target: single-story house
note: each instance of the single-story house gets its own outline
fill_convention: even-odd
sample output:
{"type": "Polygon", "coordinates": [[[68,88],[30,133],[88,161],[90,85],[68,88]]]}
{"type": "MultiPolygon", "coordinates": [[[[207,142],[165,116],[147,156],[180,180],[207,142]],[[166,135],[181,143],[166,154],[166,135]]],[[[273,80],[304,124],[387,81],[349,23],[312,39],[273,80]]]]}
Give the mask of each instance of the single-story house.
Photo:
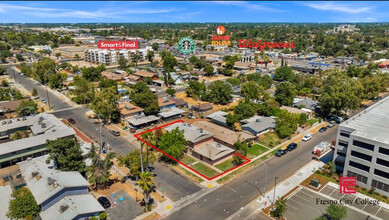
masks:
{"type": "Polygon", "coordinates": [[[153,80],[153,85],[157,86],[162,87],[164,86],[165,82],[162,80],[156,79],[158,80],[153,80]]]}
{"type": "Polygon", "coordinates": [[[231,159],[234,152],[234,150],[217,142],[214,141],[214,134],[203,129],[186,123],[176,123],[166,128],[167,132],[177,128],[184,131],[184,136],[188,143],[187,150],[188,154],[198,158],[203,161],[208,163],[214,165],[218,164],[226,160],[231,159]]]}
{"type": "Polygon", "coordinates": [[[287,106],[283,106],[279,108],[282,109],[286,110],[291,113],[300,114],[304,113],[305,115],[306,113],[309,119],[311,116],[312,110],[311,110],[304,108],[300,109],[292,107],[287,106]]]}
{"type": "MultiPolygon", "coordinates": [[[[3,115],[7,113],[11,113],[16,111],[16,110],[23,100],[16,100],[12,101],[4,101],[0,102],[0,115],[3,115]]],[[[27,98],[26,101],[28,100],[27,98]]]]}
{"type": "Polygon", "coordinates": [[[204,104],[194,105],[192,106],[192,110],[196,112],[201,113],[205,112],[210,111],[213,109],[213,105],[210,103],[202,103],[204,104]]]}
{"type": "Polygon", "coordinates": [[[184,82],[190,80],[190,76],[191,76],[189,72],[179,74],[175,72],[171,72],[170,75],[173,80],[174,80],[174,84],[179,84],[184,82]]]}
{"type": "Polygon", "coordinates": [[[130,126],[131,126],[136,129],[140,129],[140,128],[155,124],[159,122],[159,118],[157,116],[153,115],[148,115],[150,116],[142,116],[134,117],[127,119],[126,119],[130,126]]]}
{"type": "Polygon", "coordinates": [[[181,98],[177,99],[179,98],[174,98],[172,97],[168,99],[176,103],[176,107],[183,108],[187,108],[188,106],[188,102],[181,98]]]}
{"type": "Polygon", "coordinates": [[[182,116],[185,112],[184,110],[174,107],[172,108],[166,109],[165,110],[157,114],[161,117],[161,119],[165,121],[174,119],[181,118],[182,116]]]}
{"type": "Polygon", "coordinates": [[[214,140],[217,142],[227,146],[231,148],[233,148],[234,143],[240,140],[244,142],[248,142],[253,141],[257,138],[255,136],[247,133],[241,132],[236,132],[227,128],[222,126],[216,125],[208,121],[197,121],[193,123],[193,125],[199,128],[201,128],[214,134],[214,140]]]}
{"type": "Polygon", "coordinates": [[[163,98],[158,98],[158,104],[161,112],[162,111],[165,109],[174,108],[176,107],[176,103],[168,98],[169,97],[161,97],[163,98]]]}
{"type": "Polygon", "coordinates": [[[124,118],[135,116],[138,116],[142,114],[144,109],[134,105],[128,102],[121,102],[123,103],[119,103],[119,108],[121,117],[124,118]]]}
{"type": "Polygon", "coordinates": [[[264,133],[271,130],[275,128],[276,122],[272,117],[254,116],[253,117],[239,121],[244,125],[241,126],[242,130],[256,136],[260,134],[264,133]]]}
{"type": "Polygon", "coordinates": [[[116,81],[120,81],[124,79],[123,78],[122,75],[107,71],[103,71],[101,74],[104,78],[116,81]]]}
{"type": "Polygon", "coordinates": [[[158,78],[158,76],[154,73],[147,71],[142,70],[138,70],[135,72],[131,74],[139,77],[143,79],[143,78],[148,77],[152,78],[153,80],[157,80],[158,78]]]}
{"type": "Polygon", "coordinates": [[[219,111],[212,113],[206,116],[206,118],[210,119],[213,123],[218,124],[223,126],[227,126],[226,119],[226,115],[227,117],[228,113],[223,111],[219,111]]]}
{"type": "Polygon", "coordinates": [[[312,110],[315,110],[317,105],[318,105],[318,103],[310,98],[300,99],[301,98],[296,98],[295,97],[293,106],[295,107],[304,106],[304,108],[312,110]]]}

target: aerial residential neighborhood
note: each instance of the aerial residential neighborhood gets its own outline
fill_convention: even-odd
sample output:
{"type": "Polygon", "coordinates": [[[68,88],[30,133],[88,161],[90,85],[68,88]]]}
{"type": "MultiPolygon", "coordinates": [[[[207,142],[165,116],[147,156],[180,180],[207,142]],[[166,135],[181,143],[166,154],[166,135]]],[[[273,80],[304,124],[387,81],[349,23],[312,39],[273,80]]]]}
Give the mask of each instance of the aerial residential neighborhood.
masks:
{"type": "Polygon", "coordinates": [[[215,2],[133,2],[129,1],[115,2],[61,2],[47,1],[43,2],[5,2],[0,4],[0,209],[0,219],[61,219],[106,220],[213,219],[342,220],[389,219],[389,34],[389,17],[384,9],[388,7],[388,2],[309,2],[263,2],[259,1],[215,2]]]}

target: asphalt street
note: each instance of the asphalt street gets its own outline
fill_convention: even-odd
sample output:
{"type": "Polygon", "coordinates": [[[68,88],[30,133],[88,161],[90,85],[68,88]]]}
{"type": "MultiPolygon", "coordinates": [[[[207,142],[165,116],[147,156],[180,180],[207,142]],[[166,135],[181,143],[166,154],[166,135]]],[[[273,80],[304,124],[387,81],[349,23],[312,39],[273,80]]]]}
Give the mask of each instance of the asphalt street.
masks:
{"type": "MultiPolygon", "coordinates": [[[[191,219],[195,220],[204,219],[225,219],[264,193],[265,174],[266,166],[261,163],[247,172],[241,175],[214,191],[200,198],[166,217],[166,219],[191,219]]],[[[279,158],[275,157],[269,159],[265,162],[268,166],[268,175],[266,183],[268,192],[274,185],[275,177],[278,177],[278,183],[290,176],[307,163],[313,159],[313,147],[322,141],[330,141],[336,138],[337,125],[323,133],[316,133],[309,142],[300,142],[295,150],[279,158]]]]}
{"type": "MultiPolygon", "coordinates": [[[[158,189],[164,188],[164,195],[174,201],[176,201],[188,195],[190,195],[202,189],[200,186],[166,166],[161,164],[154,164],[154,168],[153,172],[156,174],[155,181],[158,189]]],[[[88,120],[86,113],[91,109],[83,107],[75,107],[71,106],[53,94],[48,90],[51,105],[54,109],[53,114],[58,117],[66,119],[69,118],[73,118],[76,122],[75,126],[96,142],[98,142],[99,132],[98,124],[94,124],[92,120],[88,120]]],[[[138,148],[123,137],[119,137],[113,136],[107,128],[102,127],[102,139],[110,146],[112,151],[124,156],[131,151],[138,148]]],[[[28,90],[30,91],[34,88],[37,88],[38,96],[42,99],[47,99],[46,94],[45,86],[37,86],[35,81],[22,76],[16,72],[16,81],[28,90]]],[[[7,66],[8,72],[14,78],[14,74],[10,67],[12,66],[7,66]]]]}

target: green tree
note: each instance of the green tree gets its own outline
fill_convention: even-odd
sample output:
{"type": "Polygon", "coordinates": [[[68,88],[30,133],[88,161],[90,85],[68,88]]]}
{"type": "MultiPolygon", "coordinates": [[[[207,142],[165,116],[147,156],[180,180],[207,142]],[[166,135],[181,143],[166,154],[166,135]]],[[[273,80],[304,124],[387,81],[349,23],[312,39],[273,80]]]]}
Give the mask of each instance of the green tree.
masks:
{"type": "Polygon", "coordinates": [[[105,88],[92,100],[91,105],[92,110],[97,114],[101,116],[104,120],[108,120],[111,119],[114,112],[118,111],[119,94],[118,96],[117,91],[114,87],[108,87],[110,88],[105,88]]]}
{"type": "Polygon", "coordinates": [[[331,161],[327,163],[329,169],[331,173],[335,173],[336,171],[336,166],[334,162],[335,161],[331,161]]]}
{"type": "Polygon", "coordinates": [[[154,58],[154,52],[152,51],[148,51],[147,56],[146,54],[146,59],[150,62],[152,63],[154,58]]]}
{"type": "Polygon", "coordinates": [[[152,45],[152,49],[155,51],[157,51],[159,48],[159,44],[157,43],[153,43],[152,45]]]}
{"type": "Polygon", "coordinates": [[[87,68],[82,68],[82,76],[83,78],[88,80],[94,82],[98,81],[101,77],[101,74],[102,70],[94,67],[85,67],[87,68]]]}
{"type": "Polygon", "coordinates": [[[166,93],[170,95],[170,96],[174,96],[176,94],[176,90],[171,88],[168,88],[166,91],[166,93]]]}
{"type": "Polygon", "coordinates": [[[275,204],[274,209],[270,211],[270,215],[275,218],[279,218],[283,216],[283,215],[287,210],[287,203],[286,205],[287,200],[283,198],[282,198],[278,200],[277,200],[275,204]]]}
{"type": "Polygon", "coordinates": [[[135,64],[135,68],[137,68],[137,65],[141,58],[138,52],[134,54],[132,58],[132,60],[135,64]]]}
{"type": "Polygon", "coordinates": [[[291,106],[293,103],[293,99],[294,99],[296,95],[295,90],[293,86],[290,82],[281,82],[276,86],[275,97],[276,101],[283,105],[291,106]]]}
{"type": "Polygon", "coordinates": [[[9,85],[7,81],[6,80],[2,80],[1,82],[1,86],[4,87],[9,87],[9,85]]]}
{"type": "Polygon", "coordinates": [[[113,164],[112,159],[114,158],[115,154],[114,152],[109,152],[105,157],[104,159],[101,159],[99,155],[96,154],[96,156],[94,159],[95,162],[91,165],[86,168],[86,174],[88,178],[88,180],[92,185],[93,188],[103,188],[107,186],[110,182],[110,169],[112,168],[113,164]]]}
{"type": "Polygon", "coordinates": [[[273,78],[276,81],[291,81],[293,79],[294,75],[294,74],[291,67],[285,66],[281,66],[276,69],[275,74],[273,78]]]}
{"type": "Polygon", "coordinates": [[[235,105],[234,111],[234,115],[240,120],[249,118],[255,115],[255,110],[252,104],[250,103],[240,102],[236,107],[235,105]]]}
{"type": "Polygon", "coordinates": [[[284,110],[280,110],[276,115],[276,125],[275,130],[280,138],[285,138],[289,136],[295,131],[297,130],[299,119],[300,121],[300,116],[299,114],[289,113],[288,111],[284,110]]]}
{"type": "Polygon", "coordinates": [[[248,99],[251,100],[257,100],[261,99],[264,93],[264,89],[255,82],[253,81],[249,81],[242,84],[241,89],[242,94],[248,99]]]}
{"type": "Polygon", "coordinates": [[[56,65],[54,61],[48,58],[44,57],[39,61],[33,64],[32,67],[32,74],[33,78],[43,84],[47,84],[49,80],[50,75],[55,74],[56,72],[56,65]]]}
{"type": "Polygon", "coordinates": [[[4,75],[6,72],[7,68],[3,66],[0,66],[0,75],[4,75]]]}
{"type": "Polygon", "coordinates": [[[7,217],[11,219],[33,219],[38,216],[40,212],[40,208],[31,192],[28,188],[23,187],[19,189],[12,193],[12,199],[10,200],[8,210],[7,217]]]}
{"type": "Polygon", "coordinates": [[[206,86],[204,82],[201,83],[197,81],[193,80],[191,80],[192,81],[189,81],[187,89],[186,87],[186,92],[189,97],[193,97],[195,98],[200,96],[204,94],[205,94],[206,88],[206,86]]]}
{"type": "Polygon", "coordinates": [[[146,206],[145,209],[146,210],[150,200],[150,194],[153,189],[154,185],[153,181],[154,177],[155,176],[151,173],[149,172],[145,172],[140,174],[140,178],[137,183],[142,190],[144,194],[144,198],[146,206]]]}
{"type": "Polygon", "coordinates": [[[36,97],[38,94],[37,90],[38,89],[34,88],[33,87],[31,95],[34,97],[36,97]]]}
{"type": "Polygon", "coordinates": [[[347,217],[347,208],[345,206],[332,204],[331,205],[327,207],[326,211],[328,216],[329,216],[331,220],[340,220],[346,217],[347,217]]]}
{"type": "Polygon", "coordinates": [[[229,78],[225,80],[233,86],[237,86],[241,84],[241,80],[237,78],[229,78]]]}
{"type": "Polygon", "coordinates": [[[321,95],[319,99],[319,104],[321,107],[322,112],[324,116],[335,114],[341,114],[341,112],[346,112],[351,109],[351,110],[359,108],[360,103],[361,91],[363,91],[360,82],[349,77],[343,73],[335,70],[336,71],[331,71],[327,78],[323,81],[322,91],[321,95]]]}
{"type": "Polygon", "coordinates": [[[26,116],[33,114],[37,114],[36,113],[38,109],[37,105],[33,100],[25,101],[27,100],[22,100],[22,101],[18,107],[17,107],[16,111],[19,117],[26,116]]]}
{"type": "Polygon", "coordinates": [[[127,67],[128,61],[124,56],[120,56],[119,60],[118,61],[119,67],[121,70],[125,70],[127,67]]]}
{"type": "MultiPolygon", "coordinates": [[[[240,141],[235,142],[233,146],[234,150],[239,154],[245,156],[247,156],[248,147],[247,143],[245,143],[239,140],[240,141]]],[[[234,155],[233,158],[233,162],[237,165],[242,164],[244,161],[244,159],[238,156],[234,155]]]]}
{"type": "Polygon", "coordinates": [[[111,79],[106,79],[102,78],[99,83],[99,88],[102,89],[112,87],[114,87],[116,91],[117,89],[117,82],[111,79]]]}
{"type": "Polygon", "coordinates": [[[207,76],[212,76],[214,72],[214,69],[212,65],[208,64],[206,64],[204,68],[205,73],[206,71],[207,76]]]}
{"type": "Polygon", "coordinates": [[[58,88],[62,88],[63,82],[66,80],[67,76],[66,74],[56,73],[55,74],[51,74],[49,77],[48,86],[49,84],[50,88],[54,89],[58,88]]]}
{"type": "Polygon", "coordinates": [[[225,83],[222,81],[218,80],[213,82],[209,85],[208,90],[206,94],[203,98],[204,100],[209,101],[216,104],[220,104],[224,105],[230,102],[232,98],[231,93],[232,95],[232,89],[230,85],[225,83]]]}
{"type": "Polygon", "coordinates": [[[132,87],[133,93],[132,91],[131,97],[134,103],[138,106],[144,109],[144,113],[147,115],[157,114],[159,110],[158,99],[157,95],[152,92],[147,86],[145,82],[139,82],[135,84],[132,87]]]}
{"type": "Polygon", "coordinates": [[[163,151],[176,159],[180,158],[184,152],[186,148],[186,139],[185,139],[183,131],[178,129],[177,127],[169,132],[167,132],[161,136],[161,138],[159,142],[158,143],[159,148],[163,151]]]}
{"type": "Polygon", "coordinates": [[[193,57],[192,55],[189,59],[190,64],[193,66],[195,66],[197,64],[198,60],[198,58],[197,57],[193,55],[193,57]]]}
{"type": "Polygon", "coordinates": [[[233,128],[234,129],[235,129],[235,125],[234,124],[239,121],[239,117],[237,115],[229,113],[226,117],[226,121],[227,125],[233,128]]]}
{"type": "Polygon", "coordinates": [[[94,99],[95,95],[95,87],[93,83],[88,80],[83,78],[84,77],[75,76],[77,77],[74,77],[73,85],[75,88],[71,93],[75,95],[75,97],[71,99],[74,101],[78,104],[84,104],[89,103],[94,99]]]}
{"type": "MultiPolygon", "coordinates": [[[[125,156],[119,155],[118,159],[119,161],[119,165],[127,167],[130,171],[130,174],[134,177],[138,179],[141,173],[141,166],[140,151],[138,150],[134,150],[129,153],[125,156]]],[[[156,160],[156,158],[154,154],[147,151],[142,153],[143,157],[143,167],[147,167],[151,164],[153,164],[156,160]]]]}
{"type": "Polygon", "coordinates": [[[82,151],[80,146],[74,138],[62,138],[54,140],[46,140],[46,147],[50,152],[50,159],[54,160],[58,168],[62,171],[75,171],[82,172],[84,169],[85,164],[84,164],[82,155],[82,151]]]}

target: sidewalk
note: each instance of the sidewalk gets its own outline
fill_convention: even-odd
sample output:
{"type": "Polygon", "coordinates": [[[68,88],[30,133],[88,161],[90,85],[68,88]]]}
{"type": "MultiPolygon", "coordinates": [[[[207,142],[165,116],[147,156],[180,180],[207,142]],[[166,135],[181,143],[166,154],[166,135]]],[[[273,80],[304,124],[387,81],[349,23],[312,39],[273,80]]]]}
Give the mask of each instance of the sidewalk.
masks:
{"type": "Polygon", "coordinates": [[[264,196],[261,196],[251,202],[233,215],[228,218],[229,220],[236,219],[245,219],[253,216],[260,213],[266,208],[272,205],[272,202],[285,195],[298,186],[302,182],[320,168],[324,166],[324,163],[320,161],[311,161],[287,179],[277,184],[275,192],[275,198],[274,195],[274,187],[266,192],[264,196]]]}

